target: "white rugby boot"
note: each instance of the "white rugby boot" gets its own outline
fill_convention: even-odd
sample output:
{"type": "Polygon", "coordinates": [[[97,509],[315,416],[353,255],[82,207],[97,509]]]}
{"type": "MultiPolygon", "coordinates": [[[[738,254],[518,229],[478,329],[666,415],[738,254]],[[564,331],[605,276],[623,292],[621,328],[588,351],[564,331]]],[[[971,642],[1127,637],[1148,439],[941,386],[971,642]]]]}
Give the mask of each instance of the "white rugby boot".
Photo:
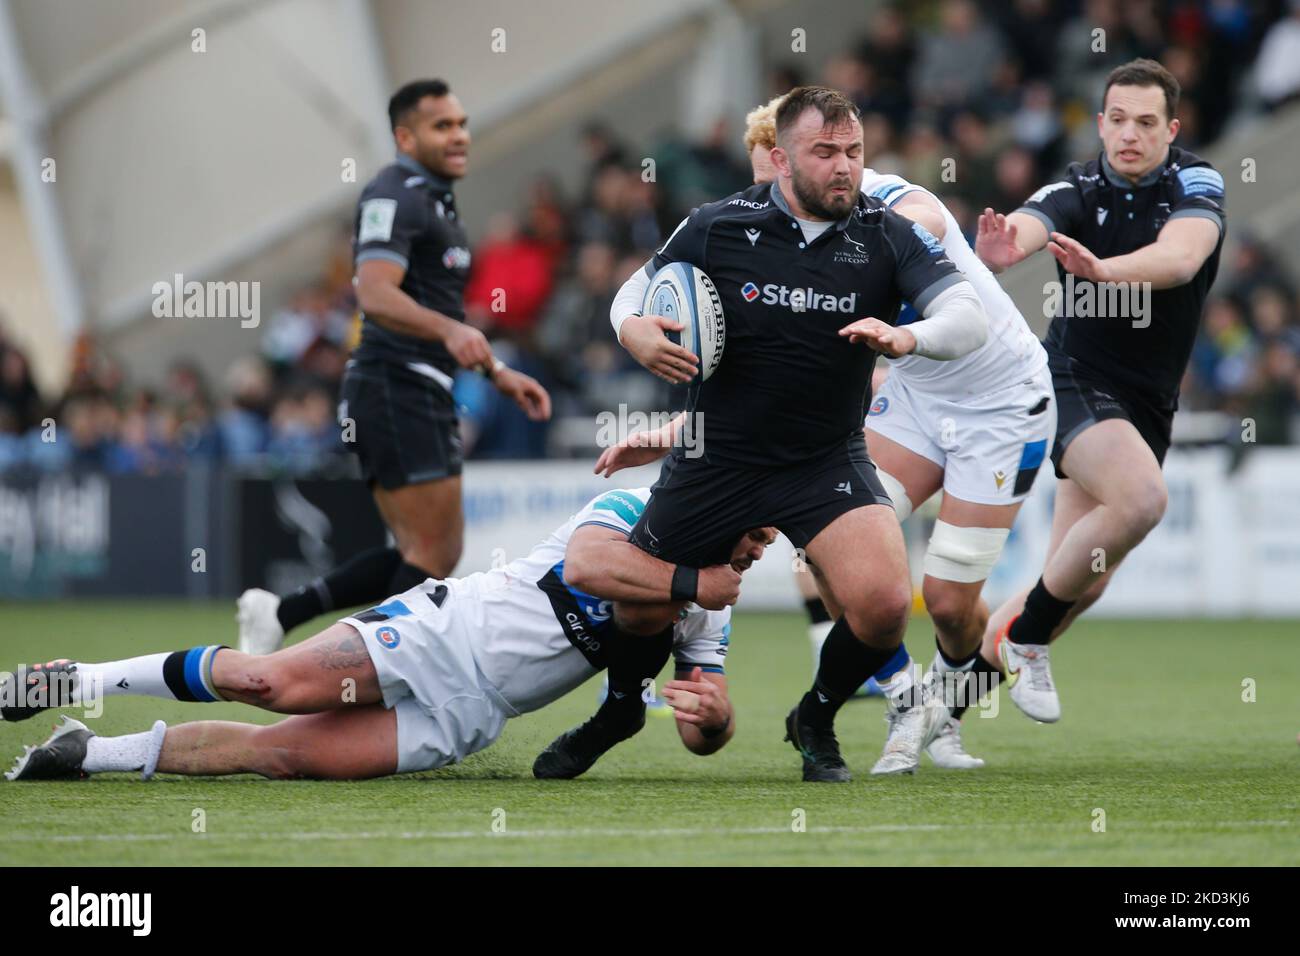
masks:
{"type": "Polygon", "coordinates": [[[947,769],[975,769],[985,766],[985,760],[969,754],[964,750],[961,738],[961,722],[950,717],[941,724],[937,735],[925,750],[936,767],[947,769]]]}
{"type": "Polygon", "coordinates": [[[237,618],[239,634],[239,651],[251,655],[266,655],[276,652],[283,646],[285,635],[277,616],[280,599],[277,595],[262,589],[255,588],[244,591],[237,601],[237,618]]]}
{"type": "Polygon", "coordinates": [[[916,663],[912,661],[909,665],[880,686],[886,696],[887,712],[885,718],[889,728],[882,755],[870,772],[874,775],[914,773],[919,765],[921,752],[937,735],[948,712],[938,697],[923,692],[916,663]]]}
{"type": "Polygon", "coordinates": [[[998,657],[1007,679],[1009,695],[1018,708],[1032,719],[1042,723],[1053,723],[1060,719],[1061,711],[1060,702],[1051,675],[1048,645],[1017,644],[1007,637],[1009,627],[1000,634],[997,644],[998,657]]]}

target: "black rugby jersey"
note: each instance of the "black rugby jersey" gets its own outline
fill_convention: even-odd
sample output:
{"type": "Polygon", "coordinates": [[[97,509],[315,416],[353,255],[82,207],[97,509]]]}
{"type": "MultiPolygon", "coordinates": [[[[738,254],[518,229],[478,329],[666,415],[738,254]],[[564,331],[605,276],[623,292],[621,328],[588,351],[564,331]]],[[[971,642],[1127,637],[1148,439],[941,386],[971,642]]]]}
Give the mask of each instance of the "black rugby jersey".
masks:
{"type": "MultiPolygon", "coordinates": [[[[469,275],[471,255],[467,236],[457,217],[451,181],[436,175],[415,160],[403,154],[383,169],[363,188],[354,225],[354,265],[370,259],[386,259],[406,268],[400,288],[419,304],[459,321],[464,319],[463,293],[469,275]]],[[[441,342],[395,332],[363,316],[362,334],[355,357],[428,365],[449,376],[458,366],[441,342]]]]}
{"type": "Polygon", "coordinates": [[[934,236],[877,200],[859,194],[852,212],[808,243],[778,186],[763,183],[693,211],[646,266],[650,274],[672,262],[691,263],[711,278],[720,296],[726,323],[724,350],[720,365],[707,382],[692,386],[689,406],[706,461],[747,468],[790,465],[833,451],[861,431],[877,353],[864,344],[853,345],[837,331],[857,319],[870,316],[894,325],[904,298],[922,312],[940,292],[965,281],[934,236]]]}
{"type": "Polygon", "coordinates": [[[1115,172],[1103,154],[1085,164],[1071,163],[1064,179],[1036,191],[1018,211],[1038,218],[1048,229],[1069,235],[1102,259],[1128,254],[1156,241],[1160,229],[1171,219],[1202,216],[1217,223],[1220,233],[1218,245],[1188,284],[1152,292],[1145,302],[1149,314],[1135,319],[1126,309],[1105,316],[1106,304],[1126,301],[1093,283],[1070,276],[1056,263],[1062,294],[1045,342],[1053,372],[1080,371],[1137,391],[1162,408],[1176,408],[1179,385],[1190,357],[1208,292],[1216,276],[1226,227],[1223,177],[1207,162],[1182,148],[1170,147],[1165,162],[1134,185],[1115,172]]]}

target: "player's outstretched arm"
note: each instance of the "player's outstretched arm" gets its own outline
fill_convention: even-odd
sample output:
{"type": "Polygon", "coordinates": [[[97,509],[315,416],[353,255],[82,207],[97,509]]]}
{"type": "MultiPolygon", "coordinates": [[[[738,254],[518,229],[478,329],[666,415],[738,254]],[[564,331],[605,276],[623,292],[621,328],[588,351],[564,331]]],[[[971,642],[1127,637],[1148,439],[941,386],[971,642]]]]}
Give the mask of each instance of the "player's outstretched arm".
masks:
{"type": "Polygon", "coordinates": [[[662,427],[656,430],[632,433],[616,445],[604,450],[599,457],[594,469],[595,473],[607,478],[624,469],[651,463],[665,457],[679,439],[686,413],[681,411],[662,427]]]}
{"type": "MultiPolygon", "coordinates": [[[[672,604],[673,580],[677,567],[648,554],[630,542],[624,532],[596,524],[588,524],[578,528],[571,537],[565,553],[564,581],[569,585],[594,596],[607,600],[639,604],[672,604]]],[[[718,611],[737,602],[740,591],[741,575],[728,564],[699,569],[695,602],[705,609],[718,611]]]]}
{"type": "Polygon", "coordinates": [[[970,353],[984,344],[988,333],[988,319],[978,295],[968,282],[963,281],[939,293],[923,310],[923,318],[906,326],[892,326],[873,317],[859,319],[839,330],[840,335],[848,338],[852,344],[865,343],[890,359],[913,354],[940,361],[954,360],[970,353]]]}
{"type": "Polygon", "coordinates": [[[1043,222],[1033,216],[1018,212],[1002,215],[987,207],[979,218],[975,247],[976,254],[992,272],[998,273],[1012,266],[1045,247],[1048,241],[1048,231],[1043,222]]]}
{"type": "Polygon", "coordinates": [[[680,738],[687,749],[698,755],[709,755],[718,751],[735,735],[735,716],[727,691],[727,677],[722,674],[704,672],[697,666],[688,671],[679,669],[674,678],[663,686],[663,696],[673,709],[680,738]]]}
{"type": "Polygon", "coordinates": [[[1049,249],[1066,270],[1081,278],[1104,282],[1150,282],[1153,289],[1165,289],[1183,285],[1191,281],[1217,246],[1220,234],[1219,224],[1214,220],[1201,217],[1186,217],[1169,221],[1161,230],[1156,241],[1129,254],[1099,260],[1080,243],[1060,233],[1052,233],[1049,249]]]}

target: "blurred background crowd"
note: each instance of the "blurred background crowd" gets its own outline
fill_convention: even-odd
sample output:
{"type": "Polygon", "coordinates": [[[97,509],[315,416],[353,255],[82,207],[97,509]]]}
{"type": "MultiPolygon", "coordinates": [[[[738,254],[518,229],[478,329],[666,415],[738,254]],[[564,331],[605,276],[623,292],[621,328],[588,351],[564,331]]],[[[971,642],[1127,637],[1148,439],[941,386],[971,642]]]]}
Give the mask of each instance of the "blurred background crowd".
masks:
{"type": "MultiPolygon", "coordinates": [[[[1178,145],[1200,153],[1239,123],[1283,106],[1300,95],[1300,4],[1241,0],[1088,0],[1084,3],[947,1],[927,6],[899,5],[876,13],[853,53],[819,64],[819,74],[806,73],[809,57],[771,65],[769,96],[811,81],[848,91],[862,109],[868,166],[902,175],[936,192],[971,237],[976,214],[986,206],[1009,212],[1069,162],[1094,156],[1099,149],[1094,120],[1106,75],[1113,66],[1139,55],[1160,59],[1183,84],[1178,145]],[[1105,54],[1091,52],[1098,27],[1105,29],[1105,54]],[[956,159],[954,180],[943,177],[944,158],[956,159]]],[[[552,176],[536,179],[523,208],[496,211],[473,249],[473,271],[466,297],[468,320],[488,333],[500,358],[542,380],[555,398],[556,416],[548,426],[529,423],[479,376],[462,374],[456,384],[470,458],[532,458],[585,454],[592,445],[592,415],[610,409],[675,409],[683,400],[637,366],[615,341],[607,315],[615,291],[693,206],[743,188],[752,181],[740,142],[742,116],[752,104],[739,104],[700,141],[666,133],[647,142],[622,142],[597,123],[582,132],[587,167],[582,194],[566,195],[552,176]],[[654,176],[645,175],[645,157],[654,158],[654,176]]],[[[49,471],[87,465],[116,473],[160,473],[200,459],[276,473],[302,474],[338,466],[343,449],[333,415],[339,382],[357,331],[346,223],[322,276],[266,318],[260,353],[239,358],[218,381],[206,378],[193,362],[174,362],[161,383],[144,388],[126,379],[120,362],[85,334],[77,342],[71,377],[62,395],[39,395],[22,350],[0,332],[0,469],[25,466],[49,471]]],[[[1259,444],[1295,443],[1300,406],[1300,324],[1294,280],[1278,263],[1275,251],[1249,235],[1238,235],[1207,310],[1183,391],[1183,409],[1223,413],[1223,440],[1233,441],[1248,416],[1259,444]]]]}

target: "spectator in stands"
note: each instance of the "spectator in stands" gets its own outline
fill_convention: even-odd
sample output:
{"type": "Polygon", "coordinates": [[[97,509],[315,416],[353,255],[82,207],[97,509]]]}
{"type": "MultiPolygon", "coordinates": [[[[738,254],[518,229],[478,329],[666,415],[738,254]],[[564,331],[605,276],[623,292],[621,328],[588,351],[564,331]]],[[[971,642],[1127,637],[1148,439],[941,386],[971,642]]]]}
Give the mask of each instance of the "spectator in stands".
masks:
{"type": "Polygon", "coordinates": [[[944,0],[940,9],[940,29],[922,36],[919,56],[911,76],[917,100],[923,105],[944,111],[953,110],[981,101],[992,85],[995,74],[1005,54],[1004,44],[999,34],[984,21],[972,0],[944,0]]]}
{"type": "MultiPolygon", "coordinates": [[[[582,180],[589,190],[602,172],[610,168],[624,168],[628,163],[627,151],[605,124],[600,122],[591,122],[583,128],[581,136],[582,148],[587,160],[587,165],[582,180]]],[[[588,191],[583,198],[584,205],[590,205],[593,199],[592,194],[588,191]]]]}
{"type": "MultiPolygon", "coordinates": [[[[907,81],[916,62],[916,45],[907,21],[896,5],[879,7],[871,18],[867,37],[858,49],[858,57],[870,67],[872,77],[871,94],[873,108],[883,111],[897,131],[904,129],[910,121],[913,102],[912,91],[907,81]]],[[[773,95],[785,92],[802,83],[796,82],[773,91],[773,95]]]]}
{"type": "Polygon", "coordinates": [[[1195,344],[1191,363],[1193,391],[1191,403],[1200,408],[1217,408],[1229,410],[1239,406],[1236,399],[1249,383],[1258,351],[1254,336],[1239,307],[1230,298],[1215,296],[1209,301],[1201,331],[1195,344]]]}
{"type": "MultiPolygon", "coordinates": [[[[550,255],[546,248],[521,229],[515,216],[503,212],[493,216],[489,222],[484,239],[474,253],[471,275],[465,291],[465,305],[467,321],[490,334],[503,335],[517,341],[528,341],[551,289],[552,279],[550,255]]],[[[619,176],[617,168],[611,167],[609,171],[619,176]]]]}
{"type": "Polygon", "coordinates": [[[273,467],[294,474],[306,473],[322,466],[328,456],[342,453],[341,436],[334,418],[334,407],[331,395],[322,385],[305,378],[300,378],[291,382],[283,394],[273,405],[270,424],[271,432],[267,447],[267,458],[273,467]]]}
{"type": "Polygon", "coordinates": [[[617,345],[609,321],[609,310],[618,285],[615,281],[616,252],[609,243],[591,242],[579,247],[574,274],[559,284],[546,309],[539,326],[536,342],[555,382],[565,391],[580,394],[595,368],[626,367],[627,353],[617,345]],[[615,353],[615,358],[600,354],[606,352],[615,353]]]}
{"type": "Polygon", "coordinates": [[[571,212],[565,203],[561,189],[553,176],[543,175],[533,180],[528,191],[528,203],[524,218],[524,227],[538,245],[544,248],[552,271],[562,268],[569,250],[569,227],[571,212]]]}
{"type": "Polygon", "coordinates": [[[225,382],[230,404],[219,416],[217,423],[226,460],[236,466],[248,466],[257,463],[266,450],[269,440],[269,411],[272,381],[270,371],[262,360],[253,356],[246,356],[233,363],[227,372],[225,382]]]}
{"type": "Polygon", "coordinates": [[[1021,103],[1010,119],[1010,136],[1015,143],[1031,151],[1035,156],[1037,179],[1041,182],[1046,180],[1057,171],[1064,138],[1063,126],[1051,86],[1046,82],[1037,81],[1028,84],[1023,88],[1021,103]]]}
{"type": "Polygon", "coordinates": [[[1272,25],[1265,37],[1255,64],[1255,87],[1268,109],[1275,110],[1296,98],[1300,91],[1300,0],[1289,0],[1290,15],[1272,25]]]}
{"type": "Polygon", "coordinates": [[[1274,285],[1260,285],[1250,295],[1250,323],[1256,336],[1265,343],[1279,342],[1285,347],[1300,353],[1300,330],[1296,323],[1294,297],[1285,290],[1274,285]]]}
{"type": "Polygon", "coordinates": [[[336,382],[341,376],[341,368],[331,355],[340,353],[350,334],[352,313],[347,300],[331,294],[324,284],[313,284],[295,294],[286,306],[273,314],[262,342],[263,353],[281,375],[287,375],[296,367],[304,363],[317,366],[323,377],[336,382]]]}
{"type": "Polygon", "coordinates": [[[898,173],[904,168],[904,159],[895,149],[896,131],[884,113],[863,113],[861,120],[863,130],[864,160],[870,167],[880,171],[898,173]]]}
{"type": "Polygon", "coordinates": [[[948,193],[948,184],[941,181],[940,177],[944,168],[943,159],[952,157],[954,152],[941,138],[936,128],[928,123],[918,123],[913,125],[905,140],[903,150],[904,178],[935,193],[948,193]]]}
{"type": "Polygon", "coordinates": [[[1037,167],[1036,157],[1029,149],[1020,145],[1014,144],[1004,148],[997,153],[994,170],[995,186],[992,203],[984,202],[996,209],[1015,209],[1023,202],[1025,197],[1033,193],[1041,179],[1037,167]]]}
{"type": "MultiPolygon", "coordinates": [[[[461,416],[461,431],[466,459],[532,459],[545,457],[549,422],[531,422],[515,403],[505,398],[481,376],[471,372],[457,372],[453,394],[461,416]]],[[[543,380],[545,372],[528,355],[509,342],[494,343],[494,353],[511,367],[543,380]]]]}
{"type": "Polygon", "coordinates": [[[1060,19],[1049,0],[1016,0],[1012,5],[998,4],[993,7],[995,15],[1000,15],[999,27],[1014,55],[1021,65],[1023,76],[1026,80],[1042,80],[1050,78],[1054,64],[1053,47],[1061,26],[1060,19]]]}
{"type": "Polygon", "coordinates": [[[0,337],[0,434],[20,434],[37,425],[42,417],[40,396],[34,382],[26,355],[11,343],[0,337]]]}
{"type": "Polygon", "coordinates": [[[1297,429],[1297,416],[1300,412],[1300,359],[1295,351],[1281,341],[1273,341],[1266,346],[1260,362],[1256,365],[1246,390],[1245,417],[1254,421],[1256,443],[1267,445],[1280,445],[1293,443],[1300,439],[1297,429]]]}
{"type": "MultiPolygon", "coordinates": [[[[693,140],[673,134],[657,145],[648,154],[656,158],[656,181],[669,192],[669,203],[679,215],[672,216],[672,228],[692,208],[743,188],[753,182],[749,166],[738,163],[734,154],[735,147],[728,118],[715,120],[702,140],[693,140]]],[[[618,246],[621,251],[631,247],[625,244],[618,246]]]]}
{"type": "Polygon", "coordinates": [[[51,453],[46,460],[46,467],[61,470],[105,470],[114,456],[118,428],[118,411],[103,393],[86,391],[66,399],[56,417],[57,423],[56,440],[48,445],[51,453]]]}
{"type": "MultiPolygon", "coordinates": [[[[990,196],[995,195],[997,187],[995,164],[997,151],[992,132],[985,118],[973,110],[963,110],[954,116],[951,125],[951,137],[955,150],[954,181],[943,184],[944,192],[960,198],[969,205],[982,208],[990,196]]],[[[1006,208],[1015,208],[1027,193],[1018,200],[1006,208]]]]}
{"type": "MultiPolygon", "coordinates": [[[[1138,48],[1133,42],[1122,17],[1120,0],[1086,0],[1080,15],[1069,21],[1062,28],[1056,45],[1054,84],[1062,99],[1078,104],[1081,111],[1075,118],[1079,120],[1095,115],[1101,101],[1107,75],[1114,66],[1139,56],[1138,48]]],[[[1076,152],[1081,156],[1096,152],[1096,125],[1080,123],[1081,139],[1087,147],[1076,152]]]]}

